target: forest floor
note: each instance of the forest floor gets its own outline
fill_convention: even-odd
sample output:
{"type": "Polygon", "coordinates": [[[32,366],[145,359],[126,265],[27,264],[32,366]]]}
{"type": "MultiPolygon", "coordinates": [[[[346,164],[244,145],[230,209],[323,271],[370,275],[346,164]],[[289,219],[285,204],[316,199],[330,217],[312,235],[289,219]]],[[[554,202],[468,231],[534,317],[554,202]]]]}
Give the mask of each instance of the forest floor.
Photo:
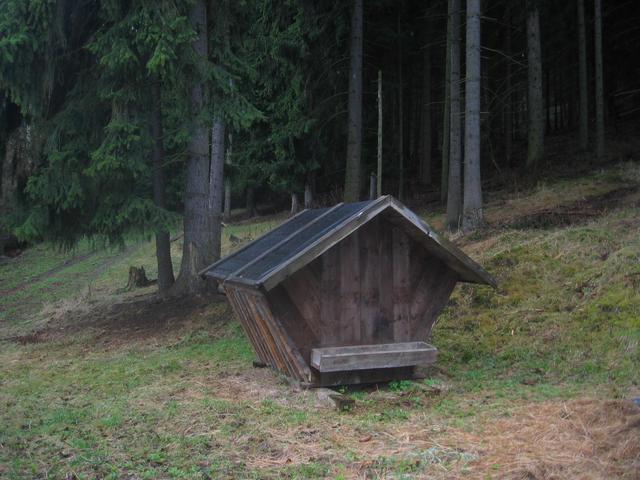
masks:
{"type": "MultiPolygon", "coordinates": [[[[640,392],[640,166],[629,162],[595,170],[580,177],[544,182],[520,192],[490,192],[486,205],[487,228],[455,241],[498,279],[499,288],[459,285],[435,328],[433,343],[441,350],[438,364],[424,382],[399,382],[362,389],[342,389],[357,402],[351,411],[337,412],[320,401],[314,391],[295,390],[272,370],[252,368],[254,355],[223,296],[165,301],[154,296],[153,287],[124,292],[129,265],[144,266],[150,279],[155,277],[153,242],[143,239],[130,241],[124,251],[95,251],[85,243],[69,254],[41,245],[0,263],[0,478],[482,478],[571,479],[640,478],[640,408],[632,402],[640,392]]],[[[276,226],[285,216],[274,216],[227,227],[223,244],[226,252],[276,226]]],[[[440,228],[443,212],[424,209],[418,212],[431,224],[440,228]]],[[[174,261],[179,264],[180,242],[173,242],[174,261]]]]}

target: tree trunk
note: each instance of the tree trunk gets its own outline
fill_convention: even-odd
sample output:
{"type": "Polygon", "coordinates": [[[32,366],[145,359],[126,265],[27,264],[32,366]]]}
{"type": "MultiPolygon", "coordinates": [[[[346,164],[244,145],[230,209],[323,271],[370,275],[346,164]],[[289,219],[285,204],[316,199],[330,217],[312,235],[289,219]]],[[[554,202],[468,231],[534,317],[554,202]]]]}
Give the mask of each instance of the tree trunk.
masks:
{"type": "Polygon", "coordinates": [[[480,123],[481,89],[481,11],[480,0],[467,0],[466,45],[465,115],[465,142],[464,155],[465,159],[464,176],[463,229],[468,232],[475,229],[482,223],[482,202],[480,156],[481,150],[480,123]]]}
{"type": "Polygon", "coordinates": [[[382,92],[382,71],[378,70],[378,88],[377,93],[378,115],[377,144],[377,196],[382,196],[382,146],[383,124],[383,115],[382,92]]]}
{"type": "Polygon", "coordinates": [[[313,204],[313,191],[310,183],[308,181],[305,185],[304,196],[304,208],[307,209],[312,208],[313,204]]]}
{"type": "MultiPolygon", "coordinates": [[[[165,182],[163,168],[164,160],[163,131],[161,111],[161,88],[158,80],[151,83],[151,132],[153,144],[152,150],[153,166],[153,188],[154,204],[159,208],[166,209],[165,196],[165,182]]],[[[171,256],[170,234],[166,229],[161,229],[155,232],[156,253],[158,277],[158,289],[163,292],[173,285],[175,281],[171,256]]]]}
{"type": "Polygon", "coordinates": [[[462,206],[461,177],[461,123],[460,100],[460,0],[449,0],[451,29],[450,70],[450,121],[449,170],[446,223],[449,231],[457,231],[459,227],[462,206]]]}
{"type": "Polygon", "coordinates": [[[562,87],[560,85],[560,80],[558,77],[558,66],[554,64],[553,75],[553,129],[556,133],[560,131],[560,128],[562,128],[560,114],[560,91],[562,87]]]}
{"type": "MultiPolygon", "coordinates": [[[[189,156],[186,168],[186,182],[184,198],[184,225],[183,252],[180,273],[174,287],[175,293],[196,293],[206,290],[208,284],[199,277],[198,272],[211,264],[214,257],[213,231],[208,213],[209,183],[209,144],[206,126],[198,119],[204,104],[204,86],[201,79],[196,79],[191,88],[191,108],[194,121],[192,135],[188,146],[189,156]]],[[[191,9],[189,17],[197,35],[193,44],[196,55],[204,60],[207,56],[207,35],[206,4],[204,0],[196,0],[191,9]]]]}
{"type": "Polygon", "coordinates": [[[257,211],[255,201],[255,188],[252,186],[248,186],[246,192],[246,208],[249,219],[257,215],[257,211]]]}
{"type": "Polygon", "coordinates": [[[422,183],[426,185],[431,184],[431,157],[432,149],[431,94],[431,55],[429,41],[429,28],[430,24],[428,22],[425,37],[425,44],[423,54],[423,75],[422,98],[422,149],[420,175],[422,183]]]}
{"type": "Polygon", "coordinates": [[[156,282],[148,281],[144,267],[145,266],[136,267],[130,265],[129,272],[128,282],[125,288],[128,291],[132,290],[136,288],[141,288],[146,287],[156,282]]]}
{"type": "Polygon", "coordinates": [[[212,223],[213,247],[213,261],[220,259],[221,253],[221,238],[222,228],[221,223],[223,196],[223,171],[225,156],[225,125],[221,118],[216,118],[211,131],[211,154],[209,178],[209,202],[208,206],[209,214],[212,223]]]}
{"type": "Polygon", "coordinates": [[[298,197],[297,193],[293,192],[291,194],[291,209],[290,214],[293,215],[297,214],[299,211],[299,204],[298,197]]]}
{"type": "Polygon", "coordinates": [[[232,150],[232,144],[233,138],[231,132],[228,135],[228,143],[227,152],[225,158],[225,164],[228,170],[224,172],[224,198],[223,221],[228,222],[231,217],[231,180],[229,171],[231,166],[232,150]]]}
{"type": "Polygon", "coordinates": [[[373,173],[370,174],[369,189],[369,200],[373,200],[377,197],[376,188],[376,175],[373,173]]]}
{"type": "Polygon", "coordinates": [[[596,110],[596,156],[601,159],[604,155],[604,143],[605,139],[604,124],[604,108],[603,85],[603,67],[602,44],[602,27],[601,4],[601,0],[594,0],[594,17],[595,27],[594,31],[595,45],[595,90],[596,96],[595,100],[596,110]]]}
{"type": "Polygon", "coordinates": [[[451,23],[452,15],[452,1],[448,0],[447,7],[447,25],[445,61],[444,96],[442,141],[441,180],[441,202],[444,204],[448,197],[449,167],[450,127],[450,84],[451,58],[450,60],[452,29],[451,23]]]}
{"type": "Polygon", "coordinates": [[[542,158],[544,149],[544,125],[542,68],[539,13],[537,0],[528,0],[526,25],[527,29],[528,75],[528,149],[526,165],[528,170],[535,170],[542,158]]]}
{"type": "Polygon", "coordinates": [[[363,0],[354,0],[354,4],[351,22],[350,69],[349,84],[348,109],[348,137],[344,195],[344,202],[353,202],[359,200],[361,188],[361,159],[362,137],[362,100],[363,88],[362,79],[363,57],[363,0]]]}
{"type": "Polygon", "coordinates": [[[507,93],[505,101],[504,120],[504,146],[505,164],[507,167],[511,166],[513,131],[513,119],[512,106],[513,102],[512,81],[512,47],[511,14],[511,3],[507,3],[506,7],[505,18],[506,29],[505,48],[507,57],[505,87],[507,93]]]}
{"type": "Polygon", "coordinates": [[[550,103],[551,101],[550,88],[551,84],[550,79],[550,73],[551,69],[548,63],[545,73],[545,82],[544,80],[545,92],[544,99],[545,103],[546,127],[545,132],[550,133],[552,129],[551,126],[551,107],[550,103]]]}
{"type": "Polygon", "coordinates": [[[401,33],[402,35],[401,26],[402,1],[400,2],[397,19],[397,64],[398,86],[398,132],[399,140],[398,144],[399,166],[399,181],[398,198],[403,201],[404,197],[404,113],[403,82],[402,48],[401,33]]]}

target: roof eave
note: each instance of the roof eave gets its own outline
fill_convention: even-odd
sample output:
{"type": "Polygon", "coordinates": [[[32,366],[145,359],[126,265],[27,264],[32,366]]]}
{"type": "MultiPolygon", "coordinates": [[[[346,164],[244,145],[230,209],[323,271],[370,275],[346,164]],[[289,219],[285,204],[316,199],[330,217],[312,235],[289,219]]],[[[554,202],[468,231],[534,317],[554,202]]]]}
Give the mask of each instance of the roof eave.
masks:
{"type": "Polygon", "coordinates": [[[397,200],[391,197],[390,202],[391,207],[399,214],[420,230],[440,247],[445,254],[450,257],[451,261],[457,265],[461,271],[456,272],[460,275],[460,281],[471,283],[484,284],[497,288],[497,283],[494,277],[493,277],[476,262],[463,252],[454,244],[447,239],[441,236],[436,232],[417,215],[397,200]]]}

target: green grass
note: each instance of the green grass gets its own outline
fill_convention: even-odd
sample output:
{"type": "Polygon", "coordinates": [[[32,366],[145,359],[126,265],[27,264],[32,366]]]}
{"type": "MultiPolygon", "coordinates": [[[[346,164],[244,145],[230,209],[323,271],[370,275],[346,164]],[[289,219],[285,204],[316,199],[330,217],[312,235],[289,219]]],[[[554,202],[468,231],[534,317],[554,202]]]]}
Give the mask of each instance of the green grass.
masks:
{"type": "MultiPolygon", "coordinates": [[[[585,223],[546,229],[491,229],[462,240],[462,247],[497,277],[499,289],[466,285],[458,287],[434,330],[433,342],[440,350],[439,371],[422,386],[402,380],[377,389],[343,389],[357,401],[353,411],[337,412],[316,406],[313,395],[292,391],[283,379],[266,371],[251,368],[253,353],[238,324],[219,320],[230,315],[226,307],[216,307],[180,328],[148,338],[122,338],[107,347],[90,331],[40,344],[0,343],[0,478],[8,478],[184,478],[347,478],[357,471],[379,479],[473,474],[475,453],[446,445],[447,432],[481,432],[484,422],[508,417],[527,404],[589,396],[619,398],[640,384],[640,220],[636,204],[625,205],[585,223]],[[402,447],[402,436],[426,428],[438,442],[409,449],[402,447]],[[373,450],[374,442],[383,442],[385,449],[373,450]]],[[[151,279],[155,277],[153,242],[141,242],[124,255],[103,250],[37,281],[33,277],[59,266],[70,256],[40,245],[0,268],[0,290],[7,291],[26,282],[26,287],[1,298],[0,336],[27,331],[43,323],[42,306],[79,297],[80,303],[120,301],[129,265],[143,265],[151,279]]],[[[627,165],[579,179],[544,185],[531,193],[532,204],[570,202],[590,192],[602,193],[640,180],[639,169],[627,165]]],[[[278,218],[267,222],[230,226],[225,232],[224,251],[230,251],[229,234],[246,241],[277,225],[278,218]]],[[[487,216],[496,219],[501,207],[488,203],[487,216]]],[[[506,199],[524,209],[526,197],[506,199]]],[[[179,260],[179,242],[174,242],[174,262],[179,260]]],[[[92,252],[82,246],[74,255],[92,252]]]]}
{"type": "MultiPolygon", "coordinates": [[[[88,241],[81,241],[75,249],[66,253],[52,245],[42,244],[29,248],[20,256],[0,265],[0,338],[23,334],[41,325],[60,304],[82,302],[86,303],[113,302],[128,296],[154,292],[153,287],[130,293],[122,291],[127,284],[129,266],[144,266],[148,279],[157,278],[157,267],[154,248],[156,243],[151,239],[132,238],[127,241],[123,250],[118,248],[95,250],[88,241]]],[[[223,252],[228,252],[255,238],[279,224],[284,217],[275,217],[265,221],[230,226],[223,231],[223,252]],[[240,243],[232,243],[229,239],[233,235],[240,243]]],[[[180,268],[181,240],[172,242],[172,258],[176,275],[180,268]]]]}
{"type": "Polygon", "coordinates": [[[459,288],[441,317],[433,340],[440,348],[442,361],[450,366],[454,375],[466,377],[468,387],[484,388],[488,382],[502,382],[507,378],[516,382],[528,379],[550,382],[566,381],[605,384],[629,384],[638,382],[640,315],[640,294],[637,281],[640,277],[640,235],[636,208],[627,208],[604,216],[588,224],[547,231],[524,230],[499,234],[490,251],[482,252],[480,260],[491,271],[497,273],[499,285],[498,291],[467,286],[459,288]]]}

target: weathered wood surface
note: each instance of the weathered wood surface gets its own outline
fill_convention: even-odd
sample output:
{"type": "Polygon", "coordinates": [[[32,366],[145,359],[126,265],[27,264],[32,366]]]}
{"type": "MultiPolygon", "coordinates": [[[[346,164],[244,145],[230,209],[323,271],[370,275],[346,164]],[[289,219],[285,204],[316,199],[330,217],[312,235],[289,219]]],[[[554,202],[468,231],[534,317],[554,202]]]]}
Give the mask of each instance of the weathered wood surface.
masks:
{"type": "MultiPolygon", "coordinates": [[[[285,259],[275,266],[271,267],[258,278],[246,279],[242,278],[242,271],[259,261],[277,248],[282,246],[283,242],[301,234],[310,226],[318,222],[318,218],[296,230],[278,245],[269,248],[233,274],[217,280],[264,287],[268,292],[286,279],[382,213],[386,217],[395,223],[458,274],[460,280],[476,283],[484,283],[496,286],[495,280],[482,268],[446,239],[435,232],[412,211],[391,196],[384,196],[363,206],[361,210],[348,216],[331,230],[326,232],[319,238],[304,247],[304,249],[285,259]]],[[[223,260],[204,270],[201,274],[211,274],[223,260]]],[[[326,211],[320,216],[322,217],[330,213],[326,211]]]]}
{"type": "MultiPolygon", "coordinates": [[[[411,338],[412,334],[410,330],[410,303],[413,291],[413,286],[410,281],[411,251],[411,239],[407,237],[403,231],[396,227],[392,228],[393,246],[392,252],[393,258],[392,290],[393,292],[393,337],[395,342],[406,342],[411,338]]],[[[423,265],[424,269],[428,265],[423,265]]]]}
{"type": "Polygon", "coordinates": [[[389,206],[389,202],[388,197],[382,197],[370,203],[367,208],[353,215],[346,220],[327,234],[315,241],[304,250],[289,258],[276,268],[262,276],[258,283],[264,286],[267,291],[272,289],[288,277],[336,245],[355,231],[375,217],[389,206]]]}
{"type": "Polygon", "coordinates": [[[442,259],[448,266],[459,274],[461,280],[469,282],[497,286],[495,279],[478,264],[471,259],[454,244],[430,228],[424,221],[408,208],[393,197],[389,197],[389,204],[393,209],[387,211],[393,213],[388,218],[393,219],[397,224],[407,228],[407,232],[424,245],[435,255],[442,259]],[[393,215],[394,210],[397,214],[393,215]]]}
{"type": "Polygon", "coordinates": [[[401,343],[370,345],[363,345],[343,347],[333,347],[313,349],[311,353],[311,366],[320,372],[330,372],[402,367],[420,365],[432,363],[437,359],[437,348],[424,342],[406,342],[401,343]]]}
{"type": "Polygon", "coordinates": [[[383,218],[379,217],[372,220],[351,236],[287,279],[283,283],[266,294],[273,309],[282,320],[307,362],[311,348],[419,341],[427,339],[432,325],[454,287],[457,276],[443,262],[427,253],[417,242],[383,218]]]}
{"type": "Polygon", "coordinates": [[[289,259],[287,264],[262,285],[247,286],[231,281],[225,283],[225,289],[242,325],[260,360],[301,383],[319,386],[385,381],[411,377],[414,365],[435,362],[436,350],[432,347],[413,350],[405,345],[385,352],[387,344],[417,344],[429,339],[435,321],[460,277],[460,263],[453,269],[450,262],[455,253],[443,253],[437,239],[425,233],[425,226],[413,218],[407,226],[408,213],[399,211],[401,204],[395,205],[394,200],[383,198],[357,218],[340,225],[330,237],[321,237],[310,249],[322,254],[309,263],[304,263],[308,250],[289,259]],[[321,356],[328,348],[343,348],[341,354],[321,356]],[[374,350],[356,353],[348,349],[375,345],[374,350]],[[321,355],[314,361],[314,352],[321,355]],[[353,221],[359,226],[352,230],[353,221]]]}
{"type": "Polygon", "coordinates": [[[245,289],[233,287],[225,287],[226,292],[244,330],[261,362],[279,370],[289,376],[300,381],[308,382],[312,376],[307,363],[278,318],[273,314],[263,293],[256,290],[245,289]]]}
{"type": "Polygon", "coordinates": [[[328,387],[344,385],[350,385],[387,382],[395,380],[407,379],[411,379],[415,378],[414,373],[415,367],[414,366],[403,367],[380,369],[343,371],[333,372],[318,372],[313,370],[313,378],[312,383],[308,386],[323,387],[328,387]]]}

